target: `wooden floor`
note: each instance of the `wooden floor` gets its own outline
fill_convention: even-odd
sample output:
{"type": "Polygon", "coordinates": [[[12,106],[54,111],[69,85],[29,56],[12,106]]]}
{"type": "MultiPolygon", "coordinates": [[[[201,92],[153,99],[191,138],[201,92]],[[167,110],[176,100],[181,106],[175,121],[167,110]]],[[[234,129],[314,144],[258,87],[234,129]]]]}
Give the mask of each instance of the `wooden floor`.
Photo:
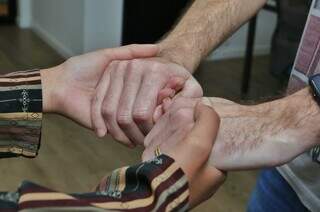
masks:
{"type": "MultiPolygon", "coordinates": [[[[42,144],[39,156],[35,159],[5,159],[0,161],[0,190],[14,190],[23,179],[31,180],[54,189],[69,192],[84,192],[92,189],[98,180],[112,170],[119,167],[139,162],[141,149],[130,150],[116,143],[110,138],[98,139],[89,131],[58,115],[45,115],[43,125],[42,144]]],[[[22,30],[12,26],[0,26],[0,73],[35,68],[40,68],[52,66],[60,63],[64,60],[52,49],[32,32],[28,30],[22,30]]],[[[240,90],[241,74],[243,63],[242,59],[214,62],[206,62],[201,65],[197,77],[203,86],[206,95],[225,97],[238,101],[240,100],[240,90]]],[[[193,211],[201,211],[230,212],[245,211],[247,201],[255,182],[257,171],[230,173],[227,181],[214,197],[193,211]]],[[[257,57],[254,62],[254,71],[252,81],[251,91],[247,98],[254,100],[263,97],[269,97],[275,95],[281,87],[280,83],[268,73],[268,57],[257,57]]]]}

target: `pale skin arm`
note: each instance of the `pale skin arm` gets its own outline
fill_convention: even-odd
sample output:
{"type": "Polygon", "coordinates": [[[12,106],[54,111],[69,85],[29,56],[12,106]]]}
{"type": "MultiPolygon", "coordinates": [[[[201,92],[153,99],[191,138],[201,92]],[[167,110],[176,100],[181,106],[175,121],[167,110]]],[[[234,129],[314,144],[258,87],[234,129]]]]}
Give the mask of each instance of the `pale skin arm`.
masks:
{"type": "Polygon", "coordinates": [[[290,96],[281,99],[266,103],[252,106],[245,106],[234,103],[230,101],[218,98],[206,98],[205,102],[215,108],[221,119],[220,130],[210,158],[210,163],[216,167],[225,170],[236,170],[275,166],[283,164],[290,161],[300,154],[315,146],[320,144],[320,110],[319,106],[313,98],[309,88],[306,88],[290,96]]]}
{"type": "Polygon", "coordinates": [[[211,50],[215,48],[225,40],[260,9],[265,4],[267,0],[196,0],[189,9],[178,24],[166,38],[160,42],[160,46],[161,50],[159,56],[181,65],[193,73],[200,62],[211,50]]]}

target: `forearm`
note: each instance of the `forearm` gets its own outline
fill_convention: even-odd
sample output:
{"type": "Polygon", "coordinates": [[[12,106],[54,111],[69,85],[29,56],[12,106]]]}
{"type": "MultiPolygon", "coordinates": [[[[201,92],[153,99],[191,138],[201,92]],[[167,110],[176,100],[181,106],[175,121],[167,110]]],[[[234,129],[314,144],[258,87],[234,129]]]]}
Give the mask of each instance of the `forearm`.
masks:
{"type": "Polygon", "coordinates": [[[228,37],[260,9],[267,0],[196,0],[172,32],[162,41],[160,43],[161,50],[160,55],[167,58],[172,61],[182,65],[192,72],[196,69],[202,58],[206,56],[211,50],[215,48],[228,37]]]}
{"type": "Polygon", "coordinates": [[[228,169],[244,169],[279,165],[285,163],[314,146],[319,144],[320,139],[320,112],[319,107],[313,99],[311,92],[306,88],[292,95],[282,99],[266,103],[253,106],[244,106],[228,102],[220,103],[216,98],[212,98],[210,102],[221,117],[221,122],[219,135],[214,147],[211,159],[212,164],[219,168],[228,169]],[[254,165],[252,161],[256,162],[254,165]]]}

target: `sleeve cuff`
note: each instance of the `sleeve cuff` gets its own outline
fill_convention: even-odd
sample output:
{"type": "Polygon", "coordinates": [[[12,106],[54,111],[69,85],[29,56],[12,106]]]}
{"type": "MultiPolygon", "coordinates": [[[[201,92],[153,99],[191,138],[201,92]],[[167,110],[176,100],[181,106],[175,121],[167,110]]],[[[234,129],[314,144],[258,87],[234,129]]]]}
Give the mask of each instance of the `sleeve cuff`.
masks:
{"type": "Polygon", "coordinates": [[[40,70],[33,70],[29,71],[17,72],[6,75],[0,76],[0,157],[14,157],[18,156],[33,157],[37,155],[40,146],[42,119],[42,90],[40,74],[40,70]]]}
{"type": "Polygon", "coordinates": [[[110,198],[109,201],[115,201],[124,202],[127,204],[120,204],[114,209],[121,210],[133,209],[135,210],[158,211],[187,210],[189,202],[189,188],[187,178],[181,168],[177,165],[173,159],[166,155],[160,155],[152,160],[130,167],[126,167],[113,171],[111,175],[102,180],[96,189],[96,192],[100,195],[110,198]],[[147,201],[141,201],[143,200],[149,200],[147,201]]]}

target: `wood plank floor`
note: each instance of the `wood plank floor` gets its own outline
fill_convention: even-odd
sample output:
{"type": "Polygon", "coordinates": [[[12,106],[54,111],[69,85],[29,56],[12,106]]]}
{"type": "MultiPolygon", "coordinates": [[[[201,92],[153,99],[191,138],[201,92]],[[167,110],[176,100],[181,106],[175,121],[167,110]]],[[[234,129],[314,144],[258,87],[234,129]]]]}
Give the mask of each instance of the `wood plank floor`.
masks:
{"type": "MultiPolygon", "coordinates": [[[[141,149],[130,150],[114,142],[112,138],[98,139],[89,131],[58,115],[45,115],[43,123],[42,145],[39,156],[35,159],[25,159],[21,158],[0,160],[0,190],[14,190],[23,179],[31,180],[54,189],[70,192],[84,192],[92,189],[98,180],[112,170],[119,167],[139,162],[141,149]]],[[[4,73],[32,68],[42,68],[52,66],[61,63],[64,59],[40,39],[31,30],[22,30],[12,26],[0,26],[0,73],[4,73]]],[[[240,100],[240,87],[243,59],[230,60],[214,62],[203,62],[196,76],[203,86],[206,95],[225,97],[238,101],[240,100]]],[[[229,174],[228,180],[215,196],[193,211],[211,211],[222,212],[245,211],[246,204],[258,173],[252,170],[251,172],[235,172],[229,174]]],[[[249,98],[255,100],[276,95],[282,85],[268,73],[268,57],[257,57],[254,62],[254,70],[249,98]]]]}

